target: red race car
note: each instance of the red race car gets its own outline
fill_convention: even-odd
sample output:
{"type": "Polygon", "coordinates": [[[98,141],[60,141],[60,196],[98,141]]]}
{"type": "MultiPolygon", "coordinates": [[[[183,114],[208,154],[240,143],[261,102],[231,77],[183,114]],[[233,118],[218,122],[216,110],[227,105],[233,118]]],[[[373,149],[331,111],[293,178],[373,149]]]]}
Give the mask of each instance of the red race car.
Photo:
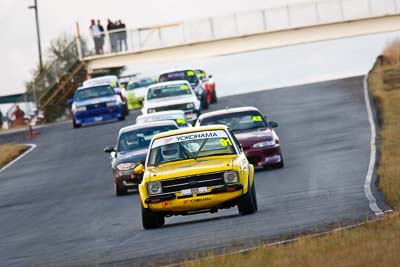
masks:
{"type": "Polygon", "coordinates": [[[282,168],[284,165],[283,156],[281,151],[279,137],[272,128],[278,127],[278,123],[271,121],[267,121],[265,115],[264,117],[256,107],[239,107],[239,108],[225,109],[202,114],[198,119],[195,126],[211,125],[220,124],[226,125],[230,128],[241,145],[249,162],[255,166],[282,168]]]}
{"type": "Polygon", "coordinates": [[[206,72],[200,69],[196,69],[195,72],[198,77],[201,81],[206,91],[206,95],[208,103],[217,103],[218,99],[217,98],[214,79],[213,81],[212,76],[213,75],[207,75],[206,72]]]}

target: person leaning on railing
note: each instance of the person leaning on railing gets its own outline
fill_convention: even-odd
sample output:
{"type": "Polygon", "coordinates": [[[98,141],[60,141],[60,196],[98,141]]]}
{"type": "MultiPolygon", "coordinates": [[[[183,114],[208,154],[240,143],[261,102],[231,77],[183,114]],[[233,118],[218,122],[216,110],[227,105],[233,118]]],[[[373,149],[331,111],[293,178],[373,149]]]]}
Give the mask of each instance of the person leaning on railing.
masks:
{"type": "Polygon", "coordinates": [[[99,55],[102,49],[101,40],[102,39],[100,30],[98,26],[99,25],[96,25],[94,18],[93,20],[92,18],[90,26],[90,31],[94,41],[95,49],[95,53],[99,55]]]}
{"type": "Polygon", "coordinates": [[[117,33],[113,31],[117,29],[117,25],[114,23],[109,19],[108,18],[107,30],[109,33],[110,42],[111,48],[111,52],[117,52],[118,48],[118,33],[117,33]]]}
{"type": "Polygon", "coordinates": [[[124,43],[124,49],[126,52],[127,48],[127,37],[126,26],[120,19],[118,22],[117,28],[121,31],[118,33],[119,37],[119,41],[118,39],[119,47],[119,51],[120,51],[124,50],[122,49],[124,43]]]}
{"type": "Polygon", "coordinates": [[[99,29],[100,33],[100,53],[103,54],[104,52],[104,48],[103,50],[105,37],[105,32],[104,28],[101,24],[100,20],[97,20],[97,25],[99,29]]]}

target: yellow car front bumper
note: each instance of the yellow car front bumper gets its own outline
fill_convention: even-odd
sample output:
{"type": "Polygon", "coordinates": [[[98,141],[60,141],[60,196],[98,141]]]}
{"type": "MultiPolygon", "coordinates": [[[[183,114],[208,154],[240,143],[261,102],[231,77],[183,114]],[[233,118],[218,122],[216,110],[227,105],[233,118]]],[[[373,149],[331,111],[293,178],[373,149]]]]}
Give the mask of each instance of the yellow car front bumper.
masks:
{"type": "Polygon", "coordinates": [[[229,186],[218,188],[208,188],[206,193],[196,194],[185,196],[180,193],[174,193],[160,197],[155,196],[149,197],[144,201],[153,212],[163,212],[173,214],[189,213],[201,210],[210,210],[217,209],[225,205],[226,203],[231,202],[238,198],[245,193],[241,184],[229,186]]]}

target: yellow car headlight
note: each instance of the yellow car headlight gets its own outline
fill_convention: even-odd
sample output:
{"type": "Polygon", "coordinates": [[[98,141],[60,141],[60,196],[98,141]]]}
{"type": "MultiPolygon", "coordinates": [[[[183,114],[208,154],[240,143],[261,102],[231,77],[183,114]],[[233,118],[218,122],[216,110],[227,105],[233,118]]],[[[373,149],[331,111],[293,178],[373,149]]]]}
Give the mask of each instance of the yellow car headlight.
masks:
{"type": "Polygon", "coordinates": [[[149,195],[154,195],[163,193],[162,192],[162,187],[161,182],[149,182],[147,185],[147,187],[149,195]]]}
{"type": "Polygon", "coordinates": [[[229,171],[225,172],[223,176],[224,176],[224,179],[225,183],[229,184],[236,183],[239,181],[239,177],[237,172],[235,171],[229,171]]]}

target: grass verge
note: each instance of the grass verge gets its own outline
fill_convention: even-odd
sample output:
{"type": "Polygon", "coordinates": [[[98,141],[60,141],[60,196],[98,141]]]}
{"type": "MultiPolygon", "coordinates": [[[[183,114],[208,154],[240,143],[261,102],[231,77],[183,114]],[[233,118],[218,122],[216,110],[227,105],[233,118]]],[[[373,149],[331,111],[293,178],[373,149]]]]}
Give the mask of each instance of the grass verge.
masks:
{"type": "Polygon", "coordinates": [[[3,144],[5,145],[0,145],[0,168],[4,167],[7,164],[24,152],[29,148],[28,146],[19,144],[3,144]]]}
{"type": "MultiPolygon", "coordinates": [[[[370,90],[375,100],[379,113],[381,127],[379,135],[381,140],[380,147],[380,158],[377,173],[379,177],[379,185],[384,194],[386,199],[396,210],[400,209],[400,131],[400,64],[391,64],[386,59],[381,62],[379,60],[371,71],[368,79],[370,90]]],[[[400,52],[400,42],[398,42],[398,49],[400,52]]]]}
{"type": "MultiPolygon", "coordinates": [[[[400,249],[400,212],[395,212],[380,219],[355,228],[330,233],[320,237],[306,236],[302,237],[297,241],[285,245],[265,246],[243,253],[239,253],[226,256],[216,256],[195,261],[188,261],[181,264],[185,267],[210,266],[400,266],[400,258],[398,253],[400,249]]],[[[385,48],[382,56],[378,57],[376,64],[370,72],[368,80],[369,88],[379,113],[380,128],[379,161],[377,172],[379,177],[379,187],[383,192],[388,203],[398,211],[400,206],[400,157],[400,40],[395,40],[385,48]]]]}

